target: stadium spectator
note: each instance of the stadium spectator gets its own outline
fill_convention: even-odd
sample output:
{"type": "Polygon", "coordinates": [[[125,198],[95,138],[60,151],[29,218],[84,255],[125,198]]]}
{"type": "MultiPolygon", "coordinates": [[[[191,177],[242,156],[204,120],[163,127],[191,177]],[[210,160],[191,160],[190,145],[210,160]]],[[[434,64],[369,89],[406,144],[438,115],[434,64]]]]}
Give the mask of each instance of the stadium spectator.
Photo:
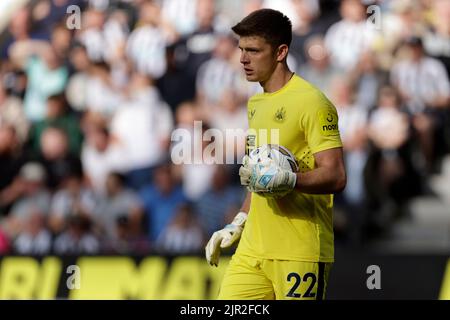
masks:
{"type": "Polygon", "coordinates": [[[180,204],[173,218],[165,229],[161,233],[156,242],[156,250],[162,253],[174,255],[188,254],[197,253],[204,247],[205,235],[199,220],[191,206],[187,204],[180,204]]]}
{"type": "Polygon", "coordinates": [[[183,67],[185,72],[191,77],[195,77],[200,66],[205,62],[210,59],[216,43],[219,30],[216,23],[217,15],[215,2],[210,0],[201,0],[197,2],[197,8],[196,12],[198,23],[192,32],[182,37],[175,45],[178,61],[183,67]]]}
{"type": "Polygon", "coordinates": [[[242,75],[239,69],[232,63],[236,49],[236,40],[230,35],[220,35],[217,39],[216,45],[214,49],[212,58],[202,64],[198,70],[196,82],[196,88],[198,96],[198,100],[201,107],[207,109],[216,107],[226,90],[234,90],[238,92],[242,92],[241,81],[242,83],[242,75]]]}
{"type": "Polygon", "coordinates": [[[12,62],[19,68],[25,71],[27,76],[27,87],[24,99],[24,110],[29,121],[37,121],[42,120],[45,116],[47,98],[52,95],[63,92],[68,78],[68,70],[62,63],[61,57],[59,57],[52,46],[47,42],[35,40],[23,40],[25,41],[15,42],[10,48],[10,57],[12,62]]]}
{"type": "Polygon", "coordinates": [[[413,125],[418,135],[418,140],[425,159],[424,170],[433,171],[437,155],[437,147],[439,140],[436,140],[436,133],[442,132],[444,124],[443,120],[450,101],[450,81],[444,66],[439,60],[426,56],[421,37],[412,37],[407,39],[405,43],[408,55],[405,59],[401,60],[392,67],[391,74],[391,81],[398,91],[406,105],[408,112],[413,118],[413,125]]]}
{"type": "Polygon", "coordinates": [[[128,217],[123,215],[122,215],[117,218],[116,223],[116,231],[115,229],[116,239],[111,242],[103,243],[103,251],[108,253],[129,254],[147,254],[152,248],[146,236],[142,234],[136,235],[133,231],[128,217]]]}
{"type": "Polygon", "coordinates": [[[29,123],[24,113],[23,108],[22,101],[16,97],[13,96],[7,93],[6,88],[2,85],[0,85],[0,125],[11,125],[14,129],[17,135],[18,140],[22,145],[27,138],[29,127],[29,123]]]}
{"type": "Polygon", "coordinates": [[[65,16],[67,12],[67,7],[71,5],[75,5],[79,7],[83,7],[83,0],[42,0],[34,3],[31,8],[32,21],[31,32],[33,38],[36,39],[49,40],[52,38],[53,26],[61,21],[65,16]]]}
{"type": "Polygon", "coordinates": [[[173,119],[169,106],[162,100],[158,91],[153,85],[150,78],[148,76],[136,72],[132,75],[128,89],[128,99],[124,101],[120,108],[114,115],[110,122],[111,133],[118,142],[124,149],[121,168],[125,173],[127,177],[127,183],[136,190],[140,188],[151,180],[151,172],[154,166],[164,159],[170,145],[170,134],[173,127],[173,119]]]}
{"type": "MultiPolygon", "coordinates": [[[[179,56],[182,55],[181,50],[188,50],[182,47],[182,44],[168,46],[166,49],[167,71],[157,82],[157,87],[161,94],[163,100],[167,102],[171,109],[172,113],[175,113],[178,106],[182,103],[188,101],[192,101],[195,97],[196,92],[195,89],[195,70],[193,75],[188,71],[188,66],[192,67],[194,66],[189,59],[184,63],[179,56]]],[[[184,54],[188,55],[190,54],[186,53],[184,54]]]]}
{"type": "Polygon", "coordinates": [[[46,175],[44,167],[40,164],[35,162],[29,162],[23,165],[15,182],[13,182],[17,198],[4,221],[5,225],[4,231],[8,232],[9,239],[14,239],[24,231],[27,222],[30,216],[34,214],[42,215],[46,217],[50,207],[51,196],[45,187],[45,183],[46,175]]]}
{"type": "Polygon", "coordinates": [[[90,230],[91,226],[90,220],[78,215],[73,215],[69,218],[68,225],[68,229],[56,238],[53,245],[53,253],[60,255],[86,255],[99,253],[100,249],[100,243],[99,241],[90,230]]]}
{"type": "Polygon", "coordinates": [[[411,128],[408,116],[401,108],[401,100],[396,90],[391,87],[383,87],[380,92],[378,106],[370,115],[368,125],[368,136],[371,146],[364,174],[366,183],[367,203],[370,213],[367,223],[377,229],[385,230],[392,224],[393,220],[403,214],[404,205],[408,199],[422,192],[422,181],[413,161],[412,152],[411,128]]]}
{"type": "Polygon", "coordinates": [[[0,124],[0,216],[6,215],[13,203],[17,200],[20,195],[20,189],[18,180],[16,178],[23,163],[25,161],[19,143],[17,143],[18,139],[14,129],[11,126],[0,124]]]}
{"type": "MultiPolygon", "coordinates": [[[[234,90],[225,90],[222,97],[219,102],[218,107],[215,111],[207,113],[207,121],[212,128],[220,130],[222,133],[224,138],[223,143],[223,149],[225,157],[223,160],[226,164],[230,159],[242,159],[245,153],[245,142],[248,126],[248,119],[246,107],[240,101],[240,97],[234,90]],[[232,158],[231,155],[235,155],[232,158]]],[[[220,148],[219,144],[216,148],[220,148]]]]}
{"type": "Polygon", "coordinates": [[[106,192],[106,182],[108,174],[119,169],[120,158],[123,153],[123,148],[111,137],[108,129],[101,124],[95,123],[87,121],[92,123],[86,125],[84,130],[86,138],[83,144],[81,155],[81,160],[85,176],[89,184],[97,194],[104,195],[106,192]]]}
{"type": "Polygon", "coordinates": [[[106,182],[106,196],[101,201],[100,206],[96,209],[97,215],[96,220],[98,223],[104,239],[114,247],[115,243],[119,238],[119,234],[117,234],[117,221],[122,218],[126,219],[128,226],[128,231],[130,235],[136,237],[142,235],[143,231],[143,223],[144,215],[142,202],[134,191],[126,187],[124,177],[118,173],[112,172],[108,176],[106,182]]]}
{"type": "Polygon", "coordinates": [[[45,224],[45,216],[41,213],[36,212],[32,212],[25,220],[23,229],[18,236],[14,241],[13,246],[13,251],[18,254],[25,255],[45,255],[50,253],[52,244],[52,237],[50,232],[46,229],[45,224]]]}
{"type": "Polygon", "coordinates": [[[343,192],[346,202],[355,206],[361,205],[364,199],[363,177],[362,173],[367,159],[367,150],[366,146],[367,138],[367,126],[368,112],[366,107],[356,104],[355,97],[351,84],[348,80],[338,77],[333,82],[333,92],[332,99],[338,112],[339,118],[339,126],[342,142],[344,146],[344,154],[345,164],[347,168],[347,186],[343,192]]]}
{"type": "Polygon", "coordinates": [[[392,63],[393,57],[393,51],[408,38],[415,35],[420,35],[424,33],[426,29],[425,22],[423,18],[424,14],[418,1],[402,0],[391,1],[389,5],[389,10],[384,11],[382,21],[381,36],[378,40],[381,44],[386,54],[384,57],[392,63]]]}
{"type": "Polygon", "coordinates": [[[340,10],[342,20],[332,25],[327,31],[325,38],[325,43],[326,47],[330,53],[331,59],[331,63],[337,68],[344,72],[353,68],[359,59],[361,54],[372,46],[375,38],[375,29],[366,23],[365,11],[365,6],[358,0],[342,0],[340,10]]]}
{"type": "Polygon", "coordinates": [[[7,59],[9,56],[9,49],[11,45],[18,41],[22,41],[30,39],[31,19],[30,15],[30,11],[28,7],[23,7],[13,14],[11,21],[8,26],[5,42],[0,51],[2,59],[7,59]]]}
{"type": "Polygon", "coordinates": [[[47,101],[46,115],[44,119],[36,122],[32,125],[30,132],[29,142],[32,146],[35,153],[39,153],[40,149],[41,137],[45,130],[50,127],[58,128],[64,132],[68,139],[68,151],[72,154],[78,155],[80,153],[82,141],[82,135],[78,118],[71,113],[65,99],[64,95],[60,94],[58,95],[50,96],[47,101]]]}
{"type": "MultiPolygon", "coordinates": [[[[387,1],[250,0],[246,1],[180,0],[41,0],[31,1],[13,14],[0,37],[0,219],[3,231],[16,233],[9,241],[11,248],[22,233],[12,222],[19,204],[35,202],[44,209],[41,193],[53,198],[53,206],[67,213],[75,194],[80,195],[85,211],[91,211],[87,194],[94,192],[99,199],[107,195],[106,182],[108,174],[116,171],[126,176],[126,186],[138,191],[145,184],[146,209],[144,223],[151,235],[136,236],[131,229],[131,220],[121,215],[110,223],[117,242],[107,244],[108,238],[89,240],[90,246],[111,253],[149,252],[149,239],[157,241],[153,229],[164,230],[175,213],[175,205],[190,199],[196,209],[205,206],[199,216],[202,224],[212,224],[212,218],[229,214],[221,212],[232,197],[228,193],[239,179],[238,173],[230,170],[228,180],[217,187],[221,179],[215,165],[195,163],[194,146],[200,146],[203,161],[213,163],[223,141],[224,149],[235,144],[227,140],[193,141],[194,133],[208,140],[208,134],[237,128],[243,130],[247,127],[246,98],[261,91],[259,84],[251,85],[245,81],[240,67],[236,39],[229,36],[230,26],[251,12],[264,7],[278,8],[293,18],[295,26],[288,64],[299,75],[319,87],[338,107],[349,176],[346,192],[336,198],[348,220],[346,239],[360,241],[370,226],[389,227],[394,221],[395,212],[401,213],[413,196],[432,193],[434,179],[447,169],[440,162],[450,150],[449,47],[450,4],[448,0],[422,1],[397,0],[387,1]],[[46,182],[27,183],[21,178],[20,169],[26,162],[37,162],[45,167],[46,182]],[[167,179],[154,172],[155,166],[183,148],[181,165],[171,167],[173,178],[167,179]],[[66,26],[67,8],[71,3],[81,7],[81,29],[71,30],[66,26]],[[374,3],[381,9],[381,19],[370,29],[366,15],[367,5],[374,3]],[[77,180],[77,188],[68,186],[67,180],[74,168],[83,174],[85,181],[77,180]],[[173,128],[182,130],[183,143],[169,146],[173,128]],[[203,120],[201,131],[194,131],[195,120],[203,120]],[[68,103],[62,108],[62,98],[65,93],[68,103]],[[412,36],[421,36],[423,45],[412,36]],[[335,97],[333,88],[341,93],[335,97]],[[157,225],[149,226],[152,218],[157,225]]],[[[65,247],[77,239],[62,225],[52,219],[48,221],[54,231],[65,233],[65,247]]],[[[97,219],[92,221],[91,232],[98,236],[103,224],[97,219]]],[[[31,239],[23,226],[24,239],[31,239]]],[[[172,228],[175,239],[183,238],[172,228]]],[[[50,216],[59,216],[56,211],[50,210],[50,216]]],[[[234,155],[239,161],[243,150],[234,155]]]]}
{"type": "Polygon", "coordinates": [[[216,144],[213,137],[204,136],[210,128],[207,122],[201,121],[202,117],[197,104],[185,103],[177,110],[178,129],[174,139],[174,144],[171,150],[172,158],[178,166],[176,172],[181,179],[183,191],[187,198],[191,201],[197,201],[207,191],[210,186],[214,169],[212,165],[216,160],[222,161],[223,160],[220,156],[220,142],[216,144]]]}
{"type": "Polygon", "coordinates": [[[173,171],[172,165],[166,162],[155,169],[153,183],[149,184],[141,189],[139,194],[145,209],[146,220],[148,224],[147,229],[147,234],[151,243],[155,242],[170,222],[175,215],[178,205],[187,201],[182,188],[176,180],[173,171]]]}
{"type": "MultiPolygon", "coordinates": [[[[86,96],[85,101],[87,108],[87,114],[91,113],[98,114],[105,118],[106,121],[110,121],[124,99],[123,92],[113,83],[111,75],[111,66],[105,62],[95,62],[90,64],[87,81],[86,82],[86,96]]],[[[84,94],[82,91],[80,94],[84,94]]]]}
{"type": "Polygon", "coordinates": [[[331,97],[336,107],[339,117],[339,126],[341,138],[344,149],[344,157],[347,174],[347,185],[344,191],[340,194],[336,195],[337,206],[343,208],[343,214],[339,215],[339,209],[336,213],[336,224],[335,228],[338,234],[337,239],[341,235],[341,240],[345,240],[348,245],[360,245],[364,231],[364,220],[367,215],[365,205],[366,198],[365,189],[364,171],[368,156],[368,148],[367,129],[369,112],[367,107],[358,104],[352,84],[348,78],[336,77],[332,79],[332,93],[331,97]]]}
{"type": "Polygon", "coordinates": [[[302,77],[316,86],[324,92],[327,96],[331,96],[331,84],[332,80],[338,73],[336,69],[330,63],[330,59],[329,54],[325,46],[323,37],[319,35],[309,37],[305,44],[306,62],[299,67],[298,74],[302,77]]]}
{"type": "Polygon", "coordinates": [[[126,25],[112,15],[110,20],[108,19],[104,11],[91,7],[83,13],[83,27],[76,36],[77,40],[86,47],[89,59],[94,62],[112,61],[121,54],[121,50],[124,48],[128,33],[126,25]]]}
{"type": "Polygon", "coordinates": [[[82,172],[80,171],[72,170],[67,173],[63,180],[60,188],[53,195],[50,209],[48,217],[48,225],[53,234],[59,234],[65,230],[70,215],[80,215],[92,220],[97,213],[98,207],[98,199],[90,188],[84,186],[82,172]]]}
{"type": "Polygon", "coordinates": [[[195,209],[202,224],[203,229],[209,234],[211,234],[221,226],[227,222],[226,218],[230,212],[235,213],[242,201],[242,191],[240,187],[235,187],[230,184],[230,176],[231,170],[226,166],[220,165],[216,165],[212,179],[212,183],[211,187],[198,201],[195,206],[195,209]]]}
{"type": "Polygon", "coordinates": [[[377,104],[379,91],[381,87],[389,83],[389,74],[380,68],[378,62],[375,52],[371,51],[367,51],[361,54],[359,61],[353,70],[351,71],[349,76],[351,84],[355,91],[355,103],[361,107],[367,110],[371,109],[377,104]]]}
{"type": "Polygon", "coordinates": [[[438,59],[446,66],[447,74],[450,74],[450,2],[443,0],[436,0],[431,3],[434,20],[431,22],[431,26],[423,35],[425,49],[428,54],[438,59]]]}
{"type": "MultiPolygon", "coordinates": [[[[161,8],[161,12],[160,14],[163,20],[171,24],[171,28],[173,28],[178,34],[183,35],[190,33],[194,30],[198,23],[196,13],[199,2],[202,2],[202,0],[162,0],[161,8]]],[[[206,0],[210,2],[212,1],[206,0]]]]}
{"type": "Polygon", "coordinates": [[[62,130],[56,127],[48,127],[42,132],[40,140],[39,160],[45,166],[47,174],[47,185],[52,191],[59,187],[68,172],[75,170],[81,171],[81,162],[77,154],[70,153],[69,146],[69,139],[66,133],[62,130]]]}
{"type": "Polygon", "coordinates": [[[67,27],[65,23],[58,23],[52,26],[50,38],[50,43],[55,52],[56,55],[61,58],[62,64],[67,67],[70,74],[69,57],[69,52],[72,40],[72,32],[67,27]]]}
{"type": "Polygon", "coordinates": [[[293,30],[291,47],[292,53],[299,65],[305,64],[307,61],[308,52],[306,49],[306,43],[311,37],[325,34],[326,27],[322,22],[317,19],[320,14],[320,9],[316,0],[292,0],[293,7],[295,11],[296,16],[298,16],[298,21],[297,25],[293,30]]]}
{"type": "Polygon", "coordinates": [[[136,70],[144,74],[148,75],[154,79],[160,78],[166,71],[167,65],[165,57],[165,47],[169,44],[173,43],[178,37],[173,27],[164,20],[161,15],[161,9],[157,3],[153,1],[143,1],[139,7],[139,20],[136,27],[131,33],[128,39],[126,47],[127,56],[131,59],[136,70]]]}
{"type": "Polygon", "coordinates": [[[72,70],[72,74],[69,79],[65,92],[66,96],[68,102],[75,111],[82,113],[88,109],[87,102],[88,80],[90,76],[90,72],[89,72],[91,65],[87,52],[86,47],[79,43],[75,43],[72,47],[69,53],[69,60],[72,70]]]}

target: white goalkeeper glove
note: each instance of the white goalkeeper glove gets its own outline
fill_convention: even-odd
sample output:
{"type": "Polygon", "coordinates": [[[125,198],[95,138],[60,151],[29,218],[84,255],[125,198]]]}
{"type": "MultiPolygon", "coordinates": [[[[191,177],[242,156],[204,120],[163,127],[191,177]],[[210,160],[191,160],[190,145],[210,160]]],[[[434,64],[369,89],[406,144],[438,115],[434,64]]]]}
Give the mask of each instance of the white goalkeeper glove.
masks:
{"type": "Polygon", "coordinates": [[[265,164],[261,164],[249,165],[244,162],[239,171],[242,186],[247,186],[248,191],[259,193],[263,195],[272,194],[284,194],[295,188],[297,177],[296,173],[283,169],[274,163],[270,162],[265,164]]]}
{"type": "Polygon", "coordinates": [[[219,259],[221,251],[221,248],[225,248],[229,247],[240,238],[247,218],[247,213],[243,212],[239,212],[235,217],[231,223],[227,225],[222,229],[214,233],[208,242],[205,248],[205,253],[208,264],[218,266],[219,259]]]}

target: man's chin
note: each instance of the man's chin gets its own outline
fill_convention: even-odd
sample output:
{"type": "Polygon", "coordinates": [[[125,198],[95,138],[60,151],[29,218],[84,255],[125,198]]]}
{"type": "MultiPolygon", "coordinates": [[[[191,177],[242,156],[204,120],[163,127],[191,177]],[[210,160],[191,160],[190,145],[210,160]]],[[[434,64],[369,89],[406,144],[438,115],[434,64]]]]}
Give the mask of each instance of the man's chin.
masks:
{"type": "Polygon", "coordinates": [[[259,82],[259,80],[253,75],[246,75],[246,80],[250,82],[259,82]]]}

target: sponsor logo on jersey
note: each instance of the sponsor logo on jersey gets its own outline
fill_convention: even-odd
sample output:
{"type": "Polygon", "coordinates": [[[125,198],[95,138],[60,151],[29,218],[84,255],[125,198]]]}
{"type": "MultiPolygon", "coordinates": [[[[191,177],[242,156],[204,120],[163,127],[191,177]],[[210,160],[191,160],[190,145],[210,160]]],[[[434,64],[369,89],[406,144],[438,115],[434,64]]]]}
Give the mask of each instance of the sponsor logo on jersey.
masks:
{"type": "Polygon", "coordinates": [[[321,134],[327,136],[334,135],[338,135],[339,133],[338,122],[338,117],[335,111],[331,109],[326,109],[328,110],[321,110],[318,112],[318,116],[321,134]]]}

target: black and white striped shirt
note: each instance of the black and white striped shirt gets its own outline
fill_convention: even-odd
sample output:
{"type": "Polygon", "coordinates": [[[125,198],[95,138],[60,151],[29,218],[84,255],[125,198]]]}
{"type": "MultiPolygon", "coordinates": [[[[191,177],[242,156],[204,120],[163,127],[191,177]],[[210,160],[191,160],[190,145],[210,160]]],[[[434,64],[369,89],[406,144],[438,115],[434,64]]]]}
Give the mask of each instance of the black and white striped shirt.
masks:
{"type": "Polygon", "coordinates": [[[226,90],[234,89],[238,89],[240,82],[241,74],[226,60],[218,58],[212,58],[201,65],[198,72],[196,81],[197,91],[201,92],[204,94],[207,101],[213,104],[217,104],[221,100],[223,95],[226,90]]]}
{"type": "Polygon", "coordinates": [[[438,98],[450,97],[450,82],[444,66],[439,60],[429,57],[423,57],[419,63],[407,60],[401,61],[393,66],[391,73],[391,82],[402,92],[411,98],[407,103],[410,112],[415,113],[423,111],[427,104],[431,104],[438,98]]]}
{"type": "Polygon", "coordinates": [[[354,67],[359,60],[360,55],[371,46],[375,38],[376,33],[374,27],[367,24],[366,21],[357,22],[353,22],[345,20],[341,20],[330,27],[325,36],[325,45],[330,54],[332,64],[335,67],[342,70],[349,70],[354,67]]]}
{"type": "Polygon", "coordinates": [[[164,18],[168,21],[173,24],[178,33],[182,35],[186,35],[192,33],[196,29],[197,25],[197,0],[162,0],[162,14],[164,18]]]}
{"type": "Polygon", "coordinates": [[[160,78],[166,72],[167,64],[165,55],[166,39],[162,30],[149,25],[145,25],[134,30],[128,39],[126,51],[128,56],[134,64],[137,70],[150,76],[155,79],[160,78]]]}

